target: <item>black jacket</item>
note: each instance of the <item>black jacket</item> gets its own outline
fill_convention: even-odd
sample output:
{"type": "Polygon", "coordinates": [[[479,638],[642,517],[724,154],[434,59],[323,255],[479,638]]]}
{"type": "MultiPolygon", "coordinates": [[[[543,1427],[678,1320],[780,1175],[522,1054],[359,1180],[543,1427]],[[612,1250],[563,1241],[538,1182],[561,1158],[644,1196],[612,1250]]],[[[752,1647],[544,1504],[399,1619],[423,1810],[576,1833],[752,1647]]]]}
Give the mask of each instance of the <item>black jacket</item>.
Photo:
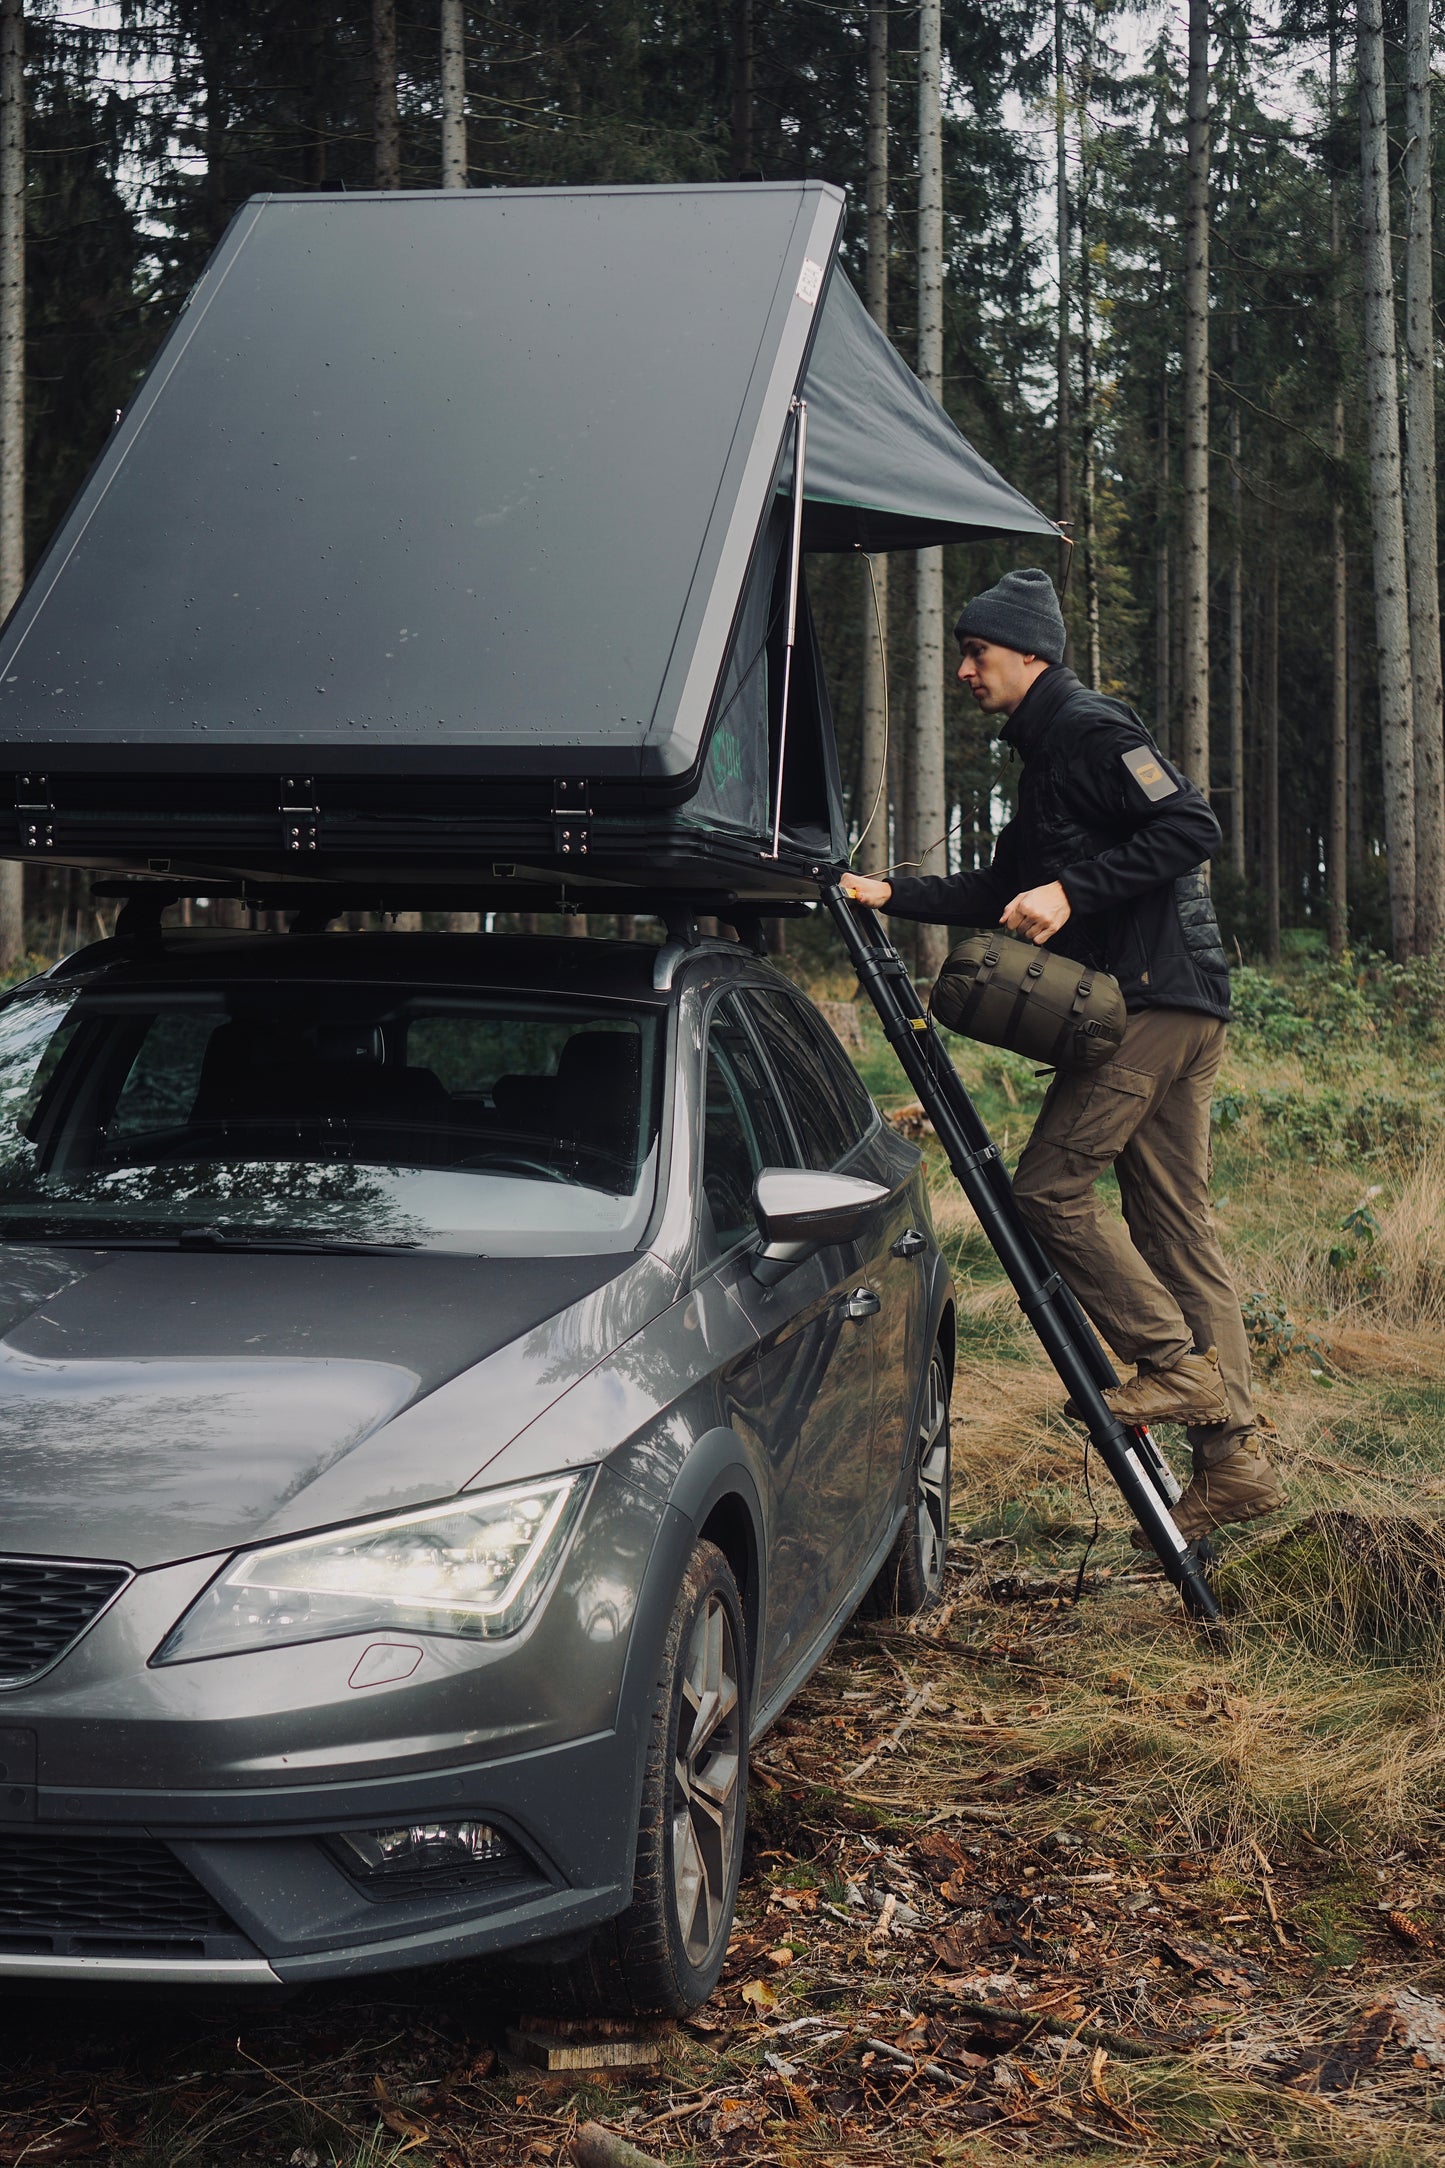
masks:
{"type": "Polygon", "coordinates": [[[1058,880],[1069,899],[1072,916],[1047,947],[1116,976],[1130,1011],[1172,1006],[1229,1017],[1229,972],[1203,868],[1222,842],[1219,824],[1202,792],[1159,753],[1138,719],[1124,704],[1085,688],[1071,670],[1055,664],[1034,682],[1002,734],[1022,759],[1016,813],[998,837],[988,870],[894,880],[888,911],[901,917],[968,927],[995,927],[1009,901],[1022,891],[1058,880]]]}

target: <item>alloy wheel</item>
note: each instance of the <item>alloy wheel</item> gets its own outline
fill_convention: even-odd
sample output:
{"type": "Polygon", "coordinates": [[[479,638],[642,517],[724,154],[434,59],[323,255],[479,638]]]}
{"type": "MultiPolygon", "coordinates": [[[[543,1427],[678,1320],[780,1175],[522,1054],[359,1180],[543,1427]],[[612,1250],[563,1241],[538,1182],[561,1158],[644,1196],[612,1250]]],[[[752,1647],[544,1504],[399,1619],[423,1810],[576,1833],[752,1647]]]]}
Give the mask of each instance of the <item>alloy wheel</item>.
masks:
{"type": "Polygon", "coordinates": [[[693,1626],[679,1684],[680,1696],[674,1764],[671,1829],[673,1885],[678,1931],[689,1962],[702,1968],[727,1917],[739,1826],[740,1714],[737,1647],[728,1611],[717,1593],[710,1593],[693,1626]]]}
{"type": "Polygon", "coordinates": [[[950,1481],[950,1427],[948,1374],[942,1351],[935,1349],[931,1361],[920,1422],[916,1459],[917,1477],[916,1505],[919,1563],[926,1596],[931,1599],[942,1585],[947,1543],[950,1481]]]}

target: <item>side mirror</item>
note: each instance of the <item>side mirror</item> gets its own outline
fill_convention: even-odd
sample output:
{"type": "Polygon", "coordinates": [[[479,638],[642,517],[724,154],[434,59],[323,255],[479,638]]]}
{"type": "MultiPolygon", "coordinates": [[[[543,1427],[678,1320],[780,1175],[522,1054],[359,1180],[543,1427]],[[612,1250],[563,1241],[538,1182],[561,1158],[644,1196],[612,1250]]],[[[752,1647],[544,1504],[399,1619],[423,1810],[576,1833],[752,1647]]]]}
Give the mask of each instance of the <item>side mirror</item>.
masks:
{"type": "Polygon", "coordinates": [[[889,1196],[889,1190],[879,1183],[837,1173],[773,1168],[760,1171],[753,1189],[753,1205],[763,1242],[752,1262],[753,1275],[764,1285],[774,1285],[796,1266],[825,1245],[850,1241],[860,1232],[871,1212],[889,1196]]]}

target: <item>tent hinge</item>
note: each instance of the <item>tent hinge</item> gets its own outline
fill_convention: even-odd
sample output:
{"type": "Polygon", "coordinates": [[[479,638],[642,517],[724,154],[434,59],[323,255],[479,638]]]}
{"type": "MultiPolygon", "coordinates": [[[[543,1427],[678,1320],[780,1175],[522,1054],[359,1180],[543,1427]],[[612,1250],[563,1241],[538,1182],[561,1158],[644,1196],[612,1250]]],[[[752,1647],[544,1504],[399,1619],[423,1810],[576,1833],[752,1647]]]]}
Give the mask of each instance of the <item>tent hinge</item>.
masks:
{"type": "Polygon", "coordinates": [[[49,778],[43,775],[26,774],[17,777],[16,802],[21,847],[26,850],[49,850],[54,848],[55,840],[53,819],[54,809],[49,778]]]}
{"type": "Polygon", "coordinates": [[[319,847],[319,829],[320,811],[313,777],[288,775],[282,778],[282,794],[279,808],[282,825],[282,847],[287,854],[316,852],[319,847]]]}
{"type": "Polygon", "coordinates": [[[555,778],[553,786],[553,846],[558,855],[576,858],[588,856],[590,842],[590,822],[592,815],[589,782],[585,779],[555,778]]]}

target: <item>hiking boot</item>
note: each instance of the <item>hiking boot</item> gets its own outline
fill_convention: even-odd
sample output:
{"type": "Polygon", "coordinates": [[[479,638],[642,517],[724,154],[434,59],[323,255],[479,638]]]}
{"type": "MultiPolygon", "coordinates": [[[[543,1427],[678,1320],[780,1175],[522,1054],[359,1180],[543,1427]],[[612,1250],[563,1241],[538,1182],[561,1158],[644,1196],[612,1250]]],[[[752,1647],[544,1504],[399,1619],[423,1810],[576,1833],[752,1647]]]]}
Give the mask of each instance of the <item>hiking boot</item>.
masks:
{"type": "Polygon", "coordinates": [[[1139,1371],[1133,1379],[1103,1393],[1111,1412],[1128,1427],[1165,1422],[1194,1426],[1221,1424],[1228,1420],[1228,1403],[1215,1348],[1211,1347],[1204,1353],[1189,1352],[1166,1369],[1139,1371]]]}
{"type": "MultiPolygon", "coordinates": [[[[1274,1468],[1256,1448],[1257,1436],[1246,1437],[1212,1467],[1196,1457],[1195,1473],[1171,1514],[1186,1543],[1194,1543],[1199,1537],[1222,1525],[1250,1521],[1279,1510],[1286,1498],[1274,1468]]],[[[1134,1527],[1129,1538],[1136,1549],[1149,1550],[1152,1546],[1142,1528],[1134,1527]]]]}

